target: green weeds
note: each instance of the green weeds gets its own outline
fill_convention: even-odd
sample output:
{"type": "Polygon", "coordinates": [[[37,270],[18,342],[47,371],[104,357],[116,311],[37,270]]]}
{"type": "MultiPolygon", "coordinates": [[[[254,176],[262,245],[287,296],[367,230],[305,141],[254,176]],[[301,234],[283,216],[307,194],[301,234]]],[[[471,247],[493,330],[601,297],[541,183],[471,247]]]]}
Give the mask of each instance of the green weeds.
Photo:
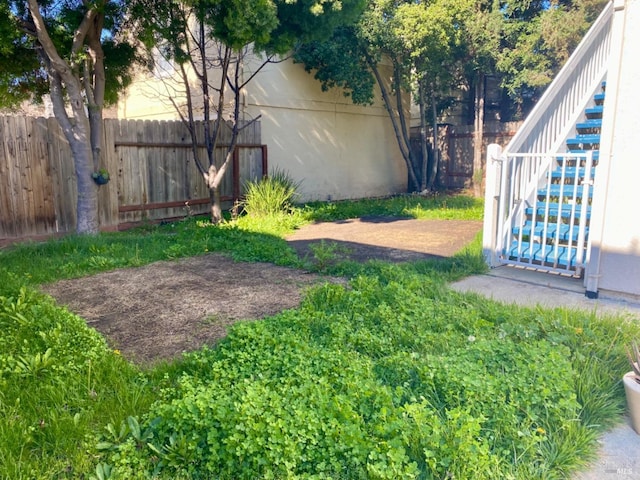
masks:
{"type": "Polygon", "coordinates": [[[424,197],[419,195],[402,195],[389,198],[373,199],[366,199],[354,201],[319,202],[308,203],[302,210],[306,219],[313,221],[333,221],[370,215],[383,216],[398,216],[423,219],[470,220],[482,220],[483,210],[483,200],[461,195],[437,195],[424,197]]]}
{"type": "Polygon", "coordinates": [[[93,478],[97,479],[174,478],[277,478],[342,479],[463,478],[564,479],[593,456],[597,434],[618,420],[625,404],[618,379],[627,368],[623,347],[640,333],[638,325],[619,318],[601,317],[576,311],[517,308],[450,291],[446,282],[484,270],[479,238],[453,258],[396,265],[373,261],[362,265],[349,262],[330,244],[320,245],[306,261],[297,258],[281,236],[310,219],[332,220],[367,214],[479,219],[478,202],[464,197],[405,197],[383,200],[321,204],[259,218],[247,216],[217,227],[197,219],[97,237],[70,237],[41,244],[28,244],[0,251],[0,463],[0,478],[93,478]],[[237,324],[215,349],[202,349],[172,363],[144,370],[128,363],[82,320],[33,290],[40,282],[218,251],[238,259],[308,267],[350,277],[349,287],[329,283],[309,291],[300,307],[259,322],[237,324]]]}
{"type": "Polygon", "coordinates": [[[13,297],[0,297],[0,329],[4,332],[0,339],[0,437],[0,478],[76,478],[93,469],[95,446],[88,434],[98,431],[108,422],[116,421],[127,412],[145,411],[153,400],[146,381],[134,367],[126,362],[115,352],[108,348],[104,340],[95,330],[88,328],[83,320],[56,306],[49,299],[23,288],[13,297]]]}
{"type": "Polygon", "coordinates": [[[638,330],[637,326],[615,319],[599,319],[577,312],[524,309],[500,305],[478,297],[451,292],[442,281],[387,265],[377,275],[353,278],[349,288],[328,284],[311,290],[300,308],[257,323],[238,324],[215,350],[202,350],[185,356],[178,381],[151,408],[143,421],[152,438],[147,448],[137,448],[131,439],[103,459],[126,478],[145,478],[146,474],[166,478],[521,478],[562,478],[592,458],[597,434],[621,414],[618,378],[626,360],[616,341],[638,330]],[[597,370],[597,374],[581,375],[585,369],[597,370]]]}

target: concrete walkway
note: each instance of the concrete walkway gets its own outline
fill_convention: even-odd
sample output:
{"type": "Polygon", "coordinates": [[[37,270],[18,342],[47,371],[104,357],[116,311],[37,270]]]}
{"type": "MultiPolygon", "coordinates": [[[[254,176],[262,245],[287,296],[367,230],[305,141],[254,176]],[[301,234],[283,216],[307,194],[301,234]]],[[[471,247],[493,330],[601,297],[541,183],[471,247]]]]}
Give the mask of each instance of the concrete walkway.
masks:
{"type": "MultiPolygon", "coordinates": [[[[527,306],[562,307],[594,311],[598,314],[605,313],[619,314],[640,321],[640,299],[611,296],[602,293],[594,300],[585,298],[582,280],[509,267],[500,267],[492,270],[488,274],[469,277],[451,285],[453,289],[463,292],[474,292],[503,303],[527,306]]],[[[573,480],[640,480],[640,438],[626,421],[605,434],[599,439],[600,448],[597,460],[586,470],[575,476],[573,480]]]]}

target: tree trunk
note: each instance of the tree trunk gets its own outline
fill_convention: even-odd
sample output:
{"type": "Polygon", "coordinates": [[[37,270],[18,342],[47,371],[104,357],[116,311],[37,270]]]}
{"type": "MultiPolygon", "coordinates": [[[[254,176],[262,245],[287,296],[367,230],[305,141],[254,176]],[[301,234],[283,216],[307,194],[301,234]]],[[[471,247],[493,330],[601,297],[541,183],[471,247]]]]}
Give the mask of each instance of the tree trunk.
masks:
{"type": "Polygon", "coordinates": [[[426,136],[426,124],[425,97],[424,86],[420,83],[419,90],[419,99],[420,121],[420,142],[423,161],[421,171],[421,178],[420,191],[422,192],[427,189],[428,161],[428,152],[426,136]]]}
{"type": "MultiPolygon", "coordinates": [[[[229,165],[232,161],[236,142],[237,144],[237,134],[232,135],[231,144],[227,151],[223,164],[217,169],[215,165],[211,165],[208,174],[208,186],[210,191],[211,213],[211,222],[214,224],[218,224],[223,220],[222,211],[220,190],[219,188],[225,175],[229,165]]],[[[235,130],[238,127],[234,126],[235,130]]]]}
{"type": "Polygon", "coordinates": [[[439,165],[438,131],[437,114],[437,110],[436,99],[432,94],[431,103],[432,109],[433,131],[433,158],[431,172],[428,187],[431,191],[433,189],[436,181],[439,165]]]}
{"type": "Polygon", "coordinates": [[[85,63],[86,69],[84,82],[84,86],[90,129],[90,137],[94,169],[96,172],[100,167],[100,156],[102,147],[103,127],[103,114],[104,98],[106,82],[104,60],[104,54],[101,42],[101,36],[103,28],[104,19],[104,15],[95,15],[91,23],[91,27],[87,30],[87,40],[89,47],[89,54],[85,63]]]}
{"type": "Polygon", "coordinates": [[[223,219],[221,204],[221,200],[220,189],[217,187],[211,187],[209,192],[210,192],[211,219],[212,224],[219,224],[223,219]]]}
{"type": "MultiPolygon", "coordinates": [[[[396,114],[386,85],[377,67],[377,62],[371,57],[367,55],[367,63],[373,73],[382,95],[384,105],[392,124],[393,129],[399,148],[408,170],[409,178],[409,191],[411,188],[418,189],[420,185],[415,168],[414,156],[411,152],[410,144],[407,140],[406,132],[400,129],[406,124],[403,108],[399,108],[396,114]]],[[[402,91],[396,90],[395,95],[400,96],[402,91]]],[[[397,97],[396,105],[401,103],[397,97]]]]}
{"type": "MultiPolygon", "coordinates": [[[[28,0],[28,8],[34,24],[37,38],[36,49],[48,75],[51,97],[55,116],[70,146],[77,182],[76,232],[80,234],[94,234],[99,231],[97,186],[93,180],[94,162],[92,147],[92,126],[87,115],[85,99],[94,95],[90,77],[94,74],[103,81],[103,72],[85,72],[85,84],[81,82],[79,73],[60,56],[48,32],[40,11],[40,6],[36,0],[28,0]],[[67,105],[72,111],[71,117],[67,112],[67,105]]],[[[104,16],[99,7],[94,6],[85,12],[83,19],[74,36],[72,50],[76,55],[81,52],[91,26],[95,28],[92,41],[94,45],[99,42],[104,16]]],[[[92,60],[103,66],[101,51],[97,53],[92,50],[92,60]]],[[[103,84],[98,85],[99,105],[101,105],[104,93],[103,84]]],[[[101,109],[99,109],[100,123],[101,128],[101,109]]]]}
{"type": "Polygon", "coordinates": [[[482,186],[483,176],[482,153],[483,140],[484,120],[484,107],[485,85],[484,73],[478,73],[476,80],[475,90],[474,113],[474,147],[473,170],[473,186],[474,196],[479,197],[483,195],[482,186]]]}
{"type": "MultiPolygon", "coordinates": [[[[94,160],[91,142],[91,128],[89,120],[84,114],[75,117],[75,123],[71,123],[65,113],[61,113],[60,109],[64,110],[64,101],[61,94],[61,89],[54,86],[52,81],[51,95],[54,113],[70,146],[71,153],[76,177],[77,189],[76,222],[76,233],[81,234],[95,234],[99,231],[98,208],[98,187],[91,176],[94,171],[94,160]]],[[[82,99],[72,98],[72,102],[82,103],[82,99]]]]}
{"type": "Polygon", "coordinates": [[[98,187],[92,178],[93,168],[93,159],[91,151],[87,144],[80,140],[73,140],[68,143],[76,143],[71,145],[77,181],[77,219],[76,232],[80,234],[93,234],[98,233],[99,229],[98,208],[98,187]]]}

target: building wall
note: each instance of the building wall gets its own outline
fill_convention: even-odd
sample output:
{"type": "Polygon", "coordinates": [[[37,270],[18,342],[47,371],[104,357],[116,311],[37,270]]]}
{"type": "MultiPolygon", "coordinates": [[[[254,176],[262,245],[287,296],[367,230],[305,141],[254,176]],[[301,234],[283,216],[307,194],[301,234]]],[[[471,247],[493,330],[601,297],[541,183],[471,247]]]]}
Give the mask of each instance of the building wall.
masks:
{"type": "Polygon", "coordinates": [[[322,92],[319,83],[298,64],[287,61],[282,63],[267,65],[246,92],[247,113],[252,116],[261,115],[262,138],[269,148],[269,167],[287,170],[293,177],[302,181],[301,192],[306,200],[332,200],[380,196],[407,191],[407,170],[398,148],[391,124],[380,100],[373,106],[356,106],[338,89],[322,92]]]}
{"type": "MultiPolygon", "coordinates": [[[[601,143],[601,160],[596,178],[596,191],[593,205],[601,204],[603,216],[594,219],[600,227],[595,236],[593,243],[594,250],[593,261],[586,273],[587,290],[594,289],[589,285],[596,285],[598,289],[636,295],[640,295],[640,189],[638,185],[640,177],[637,140],[640,129],[640,93],[638,89],[638,79],[640,75],[640,64],[637,60],[637,47],[640,42],[640,0],[617,0],[615,4],[614,31],[619,37],[612,39],[612,62],[609,70],[603,122],[603,135],[601,143]]],[[[594,216],[598,217],[599,212],[594,205],[594,216]]]]}
{"type": "MultiPolygon", "coordinates": [[[[337,89],[321,92],[320,84],[299,65],[289,61],[279,63],[267,65],[251,82],[243,94],[243,110],[246,120],[260,115],[262,142],[268,146],[268,161],[270,170],[278,169],[286,171],[300,184],[301,200],[331,200],[373,197],[405,192],[407,188],[407,170],[396,142],[391,124],[379,98],[375,106],[357,107],[337,89]]],[[[160,99],[157,81],[142,78],[132,85],[119,107],[119,115],[123,118],[148,119],[168,119],[177,117],[171,105],[160,99]]],[[[256,65],[249,64],[246,70],[247,76],[256,65]]]]}

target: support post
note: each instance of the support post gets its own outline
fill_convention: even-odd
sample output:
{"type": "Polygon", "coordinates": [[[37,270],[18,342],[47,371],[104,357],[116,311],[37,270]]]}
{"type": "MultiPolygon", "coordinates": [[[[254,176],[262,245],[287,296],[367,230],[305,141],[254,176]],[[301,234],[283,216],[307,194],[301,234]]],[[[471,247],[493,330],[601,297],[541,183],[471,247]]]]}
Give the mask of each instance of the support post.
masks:
{"type": "Polygon", "coordinates": [[[486,173],[485,196],[484,222],[483,229],[483,254],[486,262],[490,268],[494,268],[500,265],[498,254],[499,247],[497,241],[498,222],[502,220],[499,215],[500,193],[500,183],[502,164],[501,160],[502,146],[495,144],[490,144],[487,148],[487,156],[485,165],[486,173]]]}

